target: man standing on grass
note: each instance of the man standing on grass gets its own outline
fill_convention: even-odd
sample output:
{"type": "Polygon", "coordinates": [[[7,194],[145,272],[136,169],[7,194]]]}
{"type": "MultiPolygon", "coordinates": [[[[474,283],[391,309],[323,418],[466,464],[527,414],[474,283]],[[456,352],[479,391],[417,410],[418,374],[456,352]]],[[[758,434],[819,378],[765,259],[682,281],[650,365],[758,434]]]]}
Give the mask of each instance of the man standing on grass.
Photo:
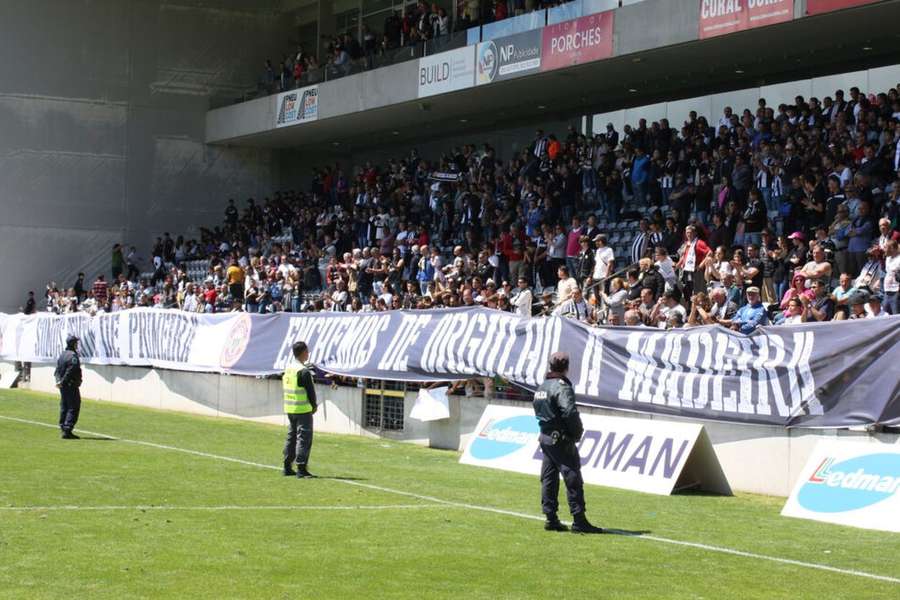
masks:
{"type": "Polygon", "coordinates": [[[295,476],[299,478],[310,478],[314,476],[306,469],[313,440],[313,415],[317,409],[316,393],[311,369],[306,363],[309,357],[309,350],[306,342],[295,342],[292,348],[294,359],[286,368],[282,378],[284,403],[284,410],[289,420],[289,429],[284,449],[283,476],[295,476]],[[297,472],[291,467],[296,460],[297,472]]]}
{"type": "Polygon", "coordinates": [[[540,426],[539,442],[543,455],[541,475],[542,509],[546,517],[545,529],[549,531],[566,531],[567,529],[558,519],[558,502],[559,478],[561,473],[566,486],[568,503],[574,522],[571,529],[572,533],[603,533],[602,529],[591,524],[586,517],[580,456],[576,445],[583,434],[583,426],[575,402],[575,394],[571,383],[566,376],[569,366],[569,356],[565,353],[558,352],[551,355],[545,380],[534,394],[534,410],[540,426]]]}
{"type": "Polygon", "coordinates": [[[60,390],[61,395],[59,425],[61,430],[63,439],[80,439],[73,431],[79,417],[81,401],[79,388],[82,382],[82,372],[77,351],[79,338],[74,335],[69,335],[66,340],[66,348],[58,358],[55,374],[56,387],[60,390]]]}

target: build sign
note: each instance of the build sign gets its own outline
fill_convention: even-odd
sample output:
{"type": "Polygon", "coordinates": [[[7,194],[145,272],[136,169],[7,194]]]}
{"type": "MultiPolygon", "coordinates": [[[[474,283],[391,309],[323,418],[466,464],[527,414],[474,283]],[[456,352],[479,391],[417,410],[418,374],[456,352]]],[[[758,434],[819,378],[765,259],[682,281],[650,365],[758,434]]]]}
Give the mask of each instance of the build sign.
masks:
{"type": "Polygon", "coordinates": [[[471,46],[465,47],[429,56],[419,59],[417,89],[419,98],[470,88],[474,85],[475,69],[475,49],[471,46]]]}

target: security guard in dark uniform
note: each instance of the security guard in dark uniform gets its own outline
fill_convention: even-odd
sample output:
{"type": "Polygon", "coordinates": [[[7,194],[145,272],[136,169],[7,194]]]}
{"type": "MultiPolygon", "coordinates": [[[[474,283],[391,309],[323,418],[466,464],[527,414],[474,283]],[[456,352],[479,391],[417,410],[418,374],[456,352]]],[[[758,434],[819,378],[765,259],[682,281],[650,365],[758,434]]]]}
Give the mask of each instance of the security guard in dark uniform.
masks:
{"type": "Polygon", "coordinates": [[[76,335],[69,335],[66,340],[66,348],[58,358],[55,374],[56,387],[59,388],[61,396],[59,424],[63,439],[80,439],[73,431],[79,416],[81,403],[80,388],[82,381],[82,372],[77,350],[79,339],[76,335]]]}
{"type": "Polygon", "coordinates": [[[296,342],[292,348],[294,360],[285,370],[282,379],[284,403],[284,410],[289,420],[289,429],[284,449],[284,475],[305,478],[315,477],[306,469],[313,440],[313,415],[317,409],[316,393],[311,369],[305,364],[309,357],[309,350],[305,342],[296,342]],[[291,467],[296,459],[297,472],[291,467]]]}
{"type": "Polygon", "coordinates": [[[571,529],[572,533],[603,533],[602,529],[591,524],[586,518],[580,457],[576,443],[580,440],[584,430],[575,402],[575,394],[571,383],[566,376],[569,366],[568,354],[558,352],[551,355],[545,380],[534,394],[534,410],[540,426],[539,442],[543,455],[541,475],[542,509],[546,517],[545,529],[549,531],[567,531],[566,527],[560,522],[557,514],[558,508],[559,477],[561,473],[566,486],[568,503],[574,521],[571,529]]]}

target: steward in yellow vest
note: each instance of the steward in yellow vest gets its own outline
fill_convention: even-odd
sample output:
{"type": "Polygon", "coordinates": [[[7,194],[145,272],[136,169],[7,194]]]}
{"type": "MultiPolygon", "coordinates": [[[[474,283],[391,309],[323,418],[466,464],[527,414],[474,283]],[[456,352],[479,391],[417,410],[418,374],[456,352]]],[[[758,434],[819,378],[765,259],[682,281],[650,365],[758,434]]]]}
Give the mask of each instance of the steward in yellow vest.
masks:
{"type": "Polygon", "coordinates": [[[284,458],[284,475],[305,478],[313,477],[307,467],[313,439],[313,415],[318,408],[312,370],[305,364],[309,357],[309,350],[305,342],[296,342],[292,347],[294,359],[286,368],[282,378],[284,411],[289,421],[289,428],[283,454],[284,458]],[[295,472],[292,467],[295,461],[298,466],[295,472]]]}

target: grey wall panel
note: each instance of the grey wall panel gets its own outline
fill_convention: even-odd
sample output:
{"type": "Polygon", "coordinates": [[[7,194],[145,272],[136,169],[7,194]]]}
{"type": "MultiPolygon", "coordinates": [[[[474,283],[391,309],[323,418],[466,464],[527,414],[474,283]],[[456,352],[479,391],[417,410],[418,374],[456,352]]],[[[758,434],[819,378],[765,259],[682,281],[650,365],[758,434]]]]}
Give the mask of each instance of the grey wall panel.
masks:
{"type": "Polygon", "coordinates": [[[4,272],[4,284],[0,290],[0,296],[3,300],[2,310],[6,312],[18,310],[24,304],[28,290],[35,291],[38,302],[42,301],[46,284],[51,281],[57,282],[61,289],[73,286],[79,271],[94,274],[105,271],[108,279],[112,245],[121,237],[119,232],[93,229],[57,228],[42,226],[0,226],[0,257],[4,272]],[[59,256],[69,256],[67,260],[61,261],[59,256]]]}
{"type": "MultiPolygon", "coordinates": [[[[319,120],[341,116],[365,110],[387,106],[417,99],[418,86],[417,82],[418,62],[414,60],[407,62],[326,82],[319,85],[319,120]]],[[[206,118],[206,140],[212,143],[267,131],[274,129],[277,109],[277,95],[267,97],[211,110],[206,118]]]]}
{"type": "Polygon", "coordinates": [[[418,60],[412,60],[393,66],[365,73],[365,79],[362,83],[364,91],[361,95],[365,109],[381,107],[400,102],[416,99],[418,95],[418,60]]]}
{"type": "Polygon", "coordinates": [[[275,125],[277,112],[277,94],[260,98],[209,111],[206,116],[206,141],[211,142],[219,140],[231,139],[272,129],[275,125]]]}
{"type": "Polygon", "coordinates": [[[614,54],[617,56],[664,46],[697,40],[699,36],[699,0],[646,0],[632,5],[624,6],[616,12],[614,27],[615,31],[614,54]]]}
{"type": "Polygon", "coordinates": [[[0,159],[0,264],[6,276],[0,291],[0,311],[20,307],[26,289],[41,291],[49,278],[70,284],[79,270],[85,270],[91,280],[99,271],[109,272],[110,248],[115,241],[135,243],[146,257],[152,238],[166,230],[175,235],[220,222],[226,198],[267,195],[272,177],[271,150],[205,147],[206,115],[211,105],[230,99],[257,82],[265,57],[279,59],[289,37],[290,21],[279,16],[280,0],[33,0],[29,2],[0,2],[0,159]]]}
{"type": "Polygon", "coordinates": [[[319,119],[324,119],[356,112],[363,109],[362,92],[364,88],[363,83],[369,73],[363,73],[327,82],[319,85],[319,119]]]}

